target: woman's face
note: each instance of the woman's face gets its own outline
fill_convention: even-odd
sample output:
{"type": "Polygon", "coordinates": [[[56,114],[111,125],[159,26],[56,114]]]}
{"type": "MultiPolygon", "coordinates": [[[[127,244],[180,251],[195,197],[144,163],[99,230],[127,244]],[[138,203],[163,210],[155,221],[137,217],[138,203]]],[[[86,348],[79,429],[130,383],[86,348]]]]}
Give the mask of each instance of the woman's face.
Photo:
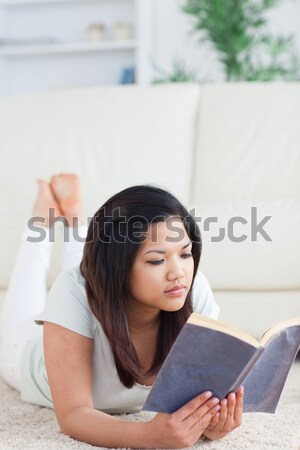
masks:
{"type": "Polygon", "coordinates": [[[168,311],[176,311],[182,308],[191,286],[193,276],[194,262],[191,252],[192,244],[181,220],[177,217],[170,217],[164,222],[153,223],[149,228],[146,239],[140,248],[132,268],[131,277],[131,298],[136,305],[147,307],[151,310],[156,309],[168,311]]]}

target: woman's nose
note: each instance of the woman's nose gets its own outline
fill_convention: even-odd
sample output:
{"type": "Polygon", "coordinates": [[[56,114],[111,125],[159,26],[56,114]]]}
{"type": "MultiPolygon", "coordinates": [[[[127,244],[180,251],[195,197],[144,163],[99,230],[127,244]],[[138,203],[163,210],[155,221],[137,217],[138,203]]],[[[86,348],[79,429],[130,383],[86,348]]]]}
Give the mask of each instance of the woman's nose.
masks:
{"type": "Polygon", "coordinates": [[[177,264],[178,265],[175,265],[169,270],[168,275],[168,279],[172,281],[172,280],[179,279],[183,278],[184,276],[184,272],[182,268],[177,264]]]}

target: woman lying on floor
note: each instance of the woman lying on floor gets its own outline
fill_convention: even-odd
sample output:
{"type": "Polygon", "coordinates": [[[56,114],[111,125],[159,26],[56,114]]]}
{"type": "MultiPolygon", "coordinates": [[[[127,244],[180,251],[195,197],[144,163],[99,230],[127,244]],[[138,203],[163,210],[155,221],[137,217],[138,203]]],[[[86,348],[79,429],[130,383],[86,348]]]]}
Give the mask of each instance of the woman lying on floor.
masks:
{"type": "Polygon", "coordinates": [[[165,190],[150,186],[136,186],[123,190],[112,197],[96,212],[87,229],[82,216],[81,191],[78,176],[70,174],[60,174],[52,177],[50,183],[39,179],[39,190],[33,213],[33,226],[26,225],[20,248],[7,292],[2,312],[0,373],[5,382],[20,391],[23,400],[34,404],[54,408],[59,426],[63,433],[93,445],[105,447],[160,448],[183,448],[193,445],[201,435],[213,440],[222,438],[242,423],[243,393],[242,388],[221,401],[208,392],[203,392],[172,414],[158,413],[149,422],[131,422],[111,414],[140,411],[159,370],[178,334],[193,310],[214,318],[218,317],[218,309],[207,281],[198,268],[201,251],[200,232],[193,218],[178,200],[165,190]],[[46,279],[53,243],[50,236],[55,218],[63,216],[69,232],[64,244],[61,260],[62,273],[55,280],[46,303],[46,279]],[[86,237],[85,245],[77,236],[86,237]]]}

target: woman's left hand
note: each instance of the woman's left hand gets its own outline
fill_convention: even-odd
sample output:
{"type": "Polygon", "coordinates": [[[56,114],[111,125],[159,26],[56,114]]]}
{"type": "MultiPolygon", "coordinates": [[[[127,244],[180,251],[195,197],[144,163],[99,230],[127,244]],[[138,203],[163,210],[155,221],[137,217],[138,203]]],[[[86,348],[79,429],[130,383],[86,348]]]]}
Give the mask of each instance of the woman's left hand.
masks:
{"type": "Polygon", "coordinates": [[[243,405],[243,401],[244,391],[242,386],[235,392],[237,394],[231,393],[224,399],[220,402],[221,408],[219,412],[214,416],[209,425],[202,434],[209,439],[214,440],[220,439],[238,427],[242,424],[243,405]]]}

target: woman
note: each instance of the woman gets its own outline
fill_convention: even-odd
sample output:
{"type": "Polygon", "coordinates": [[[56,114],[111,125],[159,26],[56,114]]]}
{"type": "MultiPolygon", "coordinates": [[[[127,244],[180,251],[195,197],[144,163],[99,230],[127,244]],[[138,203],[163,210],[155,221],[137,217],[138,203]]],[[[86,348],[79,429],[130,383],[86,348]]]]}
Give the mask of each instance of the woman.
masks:
{"type": "Polygon", "coordinates": [[[157,413],[149,422],[130,422],[112,415],[114,413],[140,411],[160,368],[179,332],[193,310],[216,318],[219,311],[204,275],[197,271],[201,252],[201,240],[199,230],[191,215],[173,195],[161,189],[149,186],[136,186],[126,189],[110,198],[95,214],[89,226],[83,251],[83,240],[77,237],[87,233],[82,214],[80,185],[77,175],[61,174],[53,176],[50,184],[39,179],[39,192],[34,208],[31,226],[26,228],[3,308],[1,331],[1,375],[6,382],[20,391],[23,400],[43,406],[53,407],[62,432],[84,442],[104,447],[181,448],[193,445],[202,434],[210,439],[219,439],[241,424],[243,393],[241,389],[221,401],[208,392],[201,394],[172,414],[157,413]],[[61,262],[62,272],[52,286],[46,306],[46,276],[53,244],[51,237],[54,221],[60,216],[64,216],[66,234],[61,262]]]}

